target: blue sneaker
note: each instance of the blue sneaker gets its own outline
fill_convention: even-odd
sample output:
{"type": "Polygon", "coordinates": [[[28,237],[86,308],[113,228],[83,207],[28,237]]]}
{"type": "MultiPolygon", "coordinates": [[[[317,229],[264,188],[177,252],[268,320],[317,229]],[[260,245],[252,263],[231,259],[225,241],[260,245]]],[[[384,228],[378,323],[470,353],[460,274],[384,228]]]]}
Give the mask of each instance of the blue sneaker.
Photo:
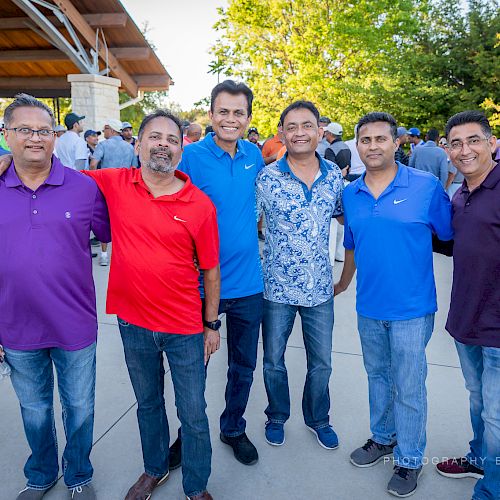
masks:
{"type": "Polygon", "coordinates": [[[284,424],[280,423],[273,422],[267,421],[265,427],[265,438],[268,444],[275,446],[279,446],[283,445],[285,441],[284,428],[284,424]]]}
{"type": "Polygon", "coordinates": [[[315,429],[308,427],[307,428],[316,435],[317,440],[321,447],[329,450],[333,450],[338,448],[339,444],[337,435],[330,424],[328,426],[315,429]]]}

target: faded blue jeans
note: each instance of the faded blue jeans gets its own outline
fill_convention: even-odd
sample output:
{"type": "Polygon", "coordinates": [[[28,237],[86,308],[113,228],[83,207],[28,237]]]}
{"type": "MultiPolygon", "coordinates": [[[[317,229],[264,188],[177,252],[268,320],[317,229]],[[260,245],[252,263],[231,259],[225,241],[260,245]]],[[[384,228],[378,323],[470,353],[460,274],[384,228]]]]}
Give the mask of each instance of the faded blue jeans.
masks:
{"type": "Polygon", "coordinates": [[[265,412],[270,422],[285,423],[290,415],[290,400],[287,370],[285,364],[285,353],[287,342],[292,331],[297,311],[301,317],[303,336],[307,360],[307,374],[303,393],[302,406],[303,414],[306,425],[314,429],[328,426],[330,405],[329,382],[332,369],[331,364],[333,326],[334,320],[333,297],[327,301],[314,307],[297,306],[264,300],[263,333],[264,357],[264,379],[268,400],[268,405],[265,412]]]}
{"type": "Polygon", "coordinates": [[[422,464],[426,441],[427,395],[425,383],[427,374],[427,366],[425,349],[432,334],[434,323],[434,314],[408,320],[394,321],[386,321],[371,319],[358,314],[358,324],[365,368],[368,375],[370,418],[370,426],[373,440],[380,444],[388,445],[397,440],[397,445],[394,450],[394,464],[411,469],[419,468],[422,464]]]}
{"type": "Polygon", "coordinates": [[[488,500],[500,498],[500,348],[471,345],[456,342],[457,349],[465,382],[466,387],[470,394],[470,415],[473,433],[473,438],[470,442],[470,450],[466,457],[468,461],[477,467],[484,470],[484,477],[477,482],[474,489],[473,500],[488,500]]]}
{"type": "Polygon", "coordinates": [[[53,396],[54,382],[53,365],[56,370],[64,426],[66,437],[66,444],[62,458],[62,467],[65,484],[70,488],[84,485],[92,481],[93,469],[89,458],[92,446],[94,415],[96,362],[96,344],[74,351],[68,351],[58,348],[50,348],[26,351],[5,349],[7,360],[12,369],[11,381],[20,403],[21,411],[26,437],[32,453],[23,468],[29,488],[42,490],[48,488],[57,482],[59,470],[57,440],[54,419],[53,396]]]}
{"type": "Polygon", "coordinates": [[[141,441],[145,473],[155,477],[161,477],[169,470],[169,429],[165,407],[164,390],[164,352],[169,363],[174,390],[177,413],[181,423],[183,488],[186,496],[195,496],[205,491],[211,471],[211,447],[208,422],[206,414],[205,389],[204,342],[203,333],[190,335],[172,334],[156,332],[128,323],[118,317],[118,322],[123,344],[127,368],[138,404],[137,415],[141,441]]]}

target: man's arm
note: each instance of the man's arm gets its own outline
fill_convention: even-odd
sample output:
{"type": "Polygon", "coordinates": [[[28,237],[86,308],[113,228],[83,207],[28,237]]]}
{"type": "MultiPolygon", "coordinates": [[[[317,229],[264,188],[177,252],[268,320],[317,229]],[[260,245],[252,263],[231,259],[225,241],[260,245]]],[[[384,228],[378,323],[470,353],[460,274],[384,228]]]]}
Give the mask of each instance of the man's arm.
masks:
{"type": "Polygon", "coordinates": [[[13,158],[12,154],[5,154],[1,156],[0,157],[0,175],[2,175],[9,167],[13,159],[13,158]]]}
{"type": "Polygon", "coordinates": [[[339,294],[346,290],[351,282],[353,277],[356,270],[356,267],[354,259],[354,250],[350,250],[346,249],[345,254],[344,264],[342,272],[340,279],[334,286],[334,296],[339,294]]]}
{"type": "Polygon", "coordinates": [[[410,155],[409,166],[415,168],[415,165],[417,153],[416,149],[414,149],[412,153],[412,151],[410,151],[411,157],[410,155]]]}
{"type": "Polygon", "coordinates": [[[90,162],[90,166],[89,169],[92,170],[96,170],[99,162],[99,160],[92,158],[90,162]]]}
{"type": "Polygon", "coordinates": [[[443,152],[442,158],[440,162],[440,177],[441,185],[446,189],[445,187],[447,183],[448,175],[448,159],[446,155],[447,154],[443,152]]]}
{"type": "Polygon", "coordinates": [[[75,170],[85,170],[87,165],[87,159],[76,159],[75,162],[75,170]]]}
{"type": "MultiPolygon", "coordinates": [[[[209,269],[203,271],[205,303],[204,314],[204,320],[212,322],[217,320],[220,296],[220,266],[218,265],[216,267],[209,269]]],[[[217,351],[220,347],[220,335],[218,330],[216,331],[204,326],[204,360],[206,365],[211,355],[217,351]]]]}

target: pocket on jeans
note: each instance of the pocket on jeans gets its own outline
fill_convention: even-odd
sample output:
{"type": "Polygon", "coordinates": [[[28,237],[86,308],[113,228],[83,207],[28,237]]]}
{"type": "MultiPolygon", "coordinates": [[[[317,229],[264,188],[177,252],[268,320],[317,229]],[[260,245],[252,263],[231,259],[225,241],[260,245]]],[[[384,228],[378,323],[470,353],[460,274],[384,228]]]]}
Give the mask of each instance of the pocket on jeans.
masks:
{"type": "Polygon", "coordinates": [[[123,327],[127,327],[130,326],[130,323],[127,322],[118,317],[117,318],[118,324],[123,327]]]}

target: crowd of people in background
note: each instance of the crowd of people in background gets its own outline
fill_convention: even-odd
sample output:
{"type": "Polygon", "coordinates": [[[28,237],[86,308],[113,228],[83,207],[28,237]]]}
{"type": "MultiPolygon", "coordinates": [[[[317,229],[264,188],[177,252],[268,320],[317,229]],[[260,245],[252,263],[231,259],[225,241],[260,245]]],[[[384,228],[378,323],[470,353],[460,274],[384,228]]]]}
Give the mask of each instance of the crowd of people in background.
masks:
{"type": "Polygon", "coordinates": [[[467,455],[437,463],[437,472],[450,478],[477,477],[472,500],[500,499],[500,172],[497,143],[487,119],[480,111],[464,111],[449,118],[443,136],[432,127],[422,139],[418,127],[402,128],[388,112],[371,112],[359,118],[352,139],[344,141],[343,125],[321,114],[312,102],[298,99],[281,112],[275,135],[262,142],[256,127],[250,127],[254,95],[245,84],[226,79],[212,90],[209,114],[211,126],[202,139],[202,127],[160,109],[144,117],[135,137],[132,124],[109,118],[101,131],[83,129],[84,117],[72,112],[65,117],[65,130],[57,127],[51,109],[31,96],[20,94],[5,111],[4,134],[9,151],[0,160],[0,208],[3,243],[0,247],[1,296],[0,361],[9,365],[31,453],[24,470],[28,482],[17,500],[39,500],[57,483],[59,471],[52,399],[55,366],[65,422],[66,444],[63,454],[63,475],[72,499],[93,500],[91,453],[94,412],[97,318],[92,272],[90,230],[101,247],[100,265],[110,265],[106,313],[116,314],[129,376],[138,403],[137,416],[144,470],[125,496],[126,500],[146,500],[180,466],[187,500],[212,500],[207,490],[212,452],[205,398],[205,382],[211,356],[220,348],[220,317],[225,314],[227,334],[227,375],[224,406],[220,416],[220,439],[243,465],[255,465],[260,455],[246,432],[245,414],[254,378],[260,330],[264,347],[263,374],[267,400],[264,438],[272,447],[285,445],[285,427],[291,411],[285,353],[296,316],[300,316],[307,362],[302,403],[303,422],[323,449],[336,450],[340,440],[330,421],[330,384],[335,296],[347,290],[357,270],[356,311],[369,392],[370,437],[350,454],[349,462],[363,470],[392,455],[394,466],[386,491],[399,498],[415,493],[423,466],[426,443],[427,406],[425,349],[433,331],[437,303],[432,251],[441,243],[454,258],[452,295],[446,328],[455,341],[470,400],[470,414],[474,435],[467,455]],[[171,440],[164,399],[164,355],[170,366],[180,427],[171,440]],[[335,284],[332,270],[335,260],[344,262],[340,280],[335,284]],[[109,261],[107,245],[111,240],[113,248],[109,261]]]}

